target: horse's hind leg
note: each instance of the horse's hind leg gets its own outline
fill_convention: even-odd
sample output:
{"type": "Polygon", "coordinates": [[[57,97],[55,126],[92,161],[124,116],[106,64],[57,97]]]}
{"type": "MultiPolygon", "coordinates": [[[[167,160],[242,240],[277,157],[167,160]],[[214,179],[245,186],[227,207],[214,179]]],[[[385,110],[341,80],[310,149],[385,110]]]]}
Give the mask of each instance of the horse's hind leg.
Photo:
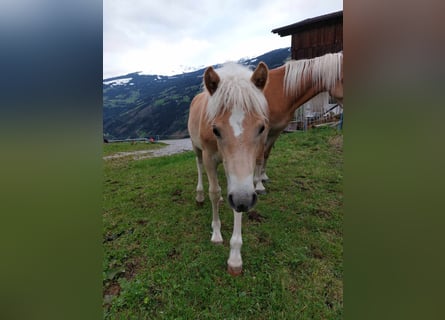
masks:
{"type": "Polygon", "coordinates": [[[266,190],[262,182],[261,175],[262,169],[263,167],[261,163],[259,165],[257,162],[255,169],[254,180],[255,190],[257,194],[266,194],[266,190]]]}
{"type": "Polygon", "coordinates": [[[268,182],[269,180],[269,178],[266,173],[266,166],[272,149],[277,138],[276,136],[273,137],[268,139],[267,143],[266,144],[262,166],[260,173],[260,178],[262,182],[268,182]]]}
{"type": "Polygon", "coordinates": [[[196,202],[198,205],[202,205],[204,201],[205,196],[204,195],[203,185],[202,176],[203,165],[202,156],[202,152],[200,149],[194,148],[195,150],[196,156],[196,160],[198,175],[198,181],[196,190],[197,194],[195,200],[196,198],[196,202]]]}
{"type": "Polygon", "coordinates": [[[256,160],[256,165],[254,175],[254,180],[255,190],[257,194],[266,194],[266,190],[263,184],[263,182],[262,175],[265,164],[265,153],[266,152],[262,151],[256,160]]]}

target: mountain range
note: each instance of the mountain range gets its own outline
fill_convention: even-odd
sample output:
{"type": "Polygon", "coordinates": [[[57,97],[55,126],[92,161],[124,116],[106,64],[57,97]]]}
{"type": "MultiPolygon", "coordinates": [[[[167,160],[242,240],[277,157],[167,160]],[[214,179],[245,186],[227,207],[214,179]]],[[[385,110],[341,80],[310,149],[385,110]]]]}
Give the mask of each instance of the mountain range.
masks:
{"type": "MultiPolygon", "coordinates": [[[[205,68],[172,76],[154,75],[147,75],[136,72],[103,80],[103,135],[107,140],[156,137],[162,139],[184,138],[188,136],[187,125],[188,114],[190,103],[194,96],[202,90],[202,78],[205,68]]],[[[290,58],[290,47],[274,50],[254,58],[241,58],[238,63],[255,68],[260,61],[264,61],[271,70],[282,65],[290,58]]],[[[217,63],[216,68],[221,65],[217,63]]]]}

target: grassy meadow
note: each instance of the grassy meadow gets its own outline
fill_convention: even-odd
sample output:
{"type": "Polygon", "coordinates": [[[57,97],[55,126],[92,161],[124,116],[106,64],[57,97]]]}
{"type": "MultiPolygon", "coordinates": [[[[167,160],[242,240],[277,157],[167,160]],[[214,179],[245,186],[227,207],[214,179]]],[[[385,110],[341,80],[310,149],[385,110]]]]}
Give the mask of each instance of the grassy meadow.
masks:
{"type": "MultiPolygon", "coordinates": [[[[268,174],[271,180],[266,184],[267,194],[261,195],[255,208],[243,216],[243,245],[241,251],[243,259],[243,274],[235,278],[226,272],[230,238],[233,226],[233,213],[226,202],[220,210],[224,243],[221,247],[211,243],[211,206],[207,193],[204,207],[198,207],[195,202],[197,175],[194,154],[190,152],[158,158],[136,160],[126,157],[104,161],[103,224],[103,307],[105,319],[341,319],[343,314],[342,209],[343,199],[342,184],[343,176],[343,134],[332,128],[321,128],[302,133],[283,134],[277,141],[268,163],[268,174]]],[[[219,168],[220,183],[225,198],[226,183],[222,164],[219,168]]],[[[148,149],[154,145],[145,144],[148,149]]],[[[204,187],[208,188],[206,177],[204,187]]]]}

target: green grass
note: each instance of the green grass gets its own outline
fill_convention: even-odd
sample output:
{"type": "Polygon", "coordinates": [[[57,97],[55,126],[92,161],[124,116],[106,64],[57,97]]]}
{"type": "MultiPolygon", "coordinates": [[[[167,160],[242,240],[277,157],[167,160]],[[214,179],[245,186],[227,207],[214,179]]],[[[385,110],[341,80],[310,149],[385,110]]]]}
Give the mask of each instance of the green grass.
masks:
{"type": "MultiPolygon", "coordinates": [[[[204,206],[200,208],[195,205],[196,171],[194,154],[190,152],[166,157],[141,160],[119,159],[104,161],[104,197],[103,201],[104,247],[103,275],[104,293],[104,319],[341,319],[343,307],[342,220],[342,182],[343,176],[342,135],[334,129],[312,129],[306,133],[295,133],[283,135],[279,138],[269,160],[268,174],[271,180],[266,186],[268,194],[261,196],[254,210],[263,218],[258,221],[243,217],[243,275],[233,278],[226,272],[230,238],[233,226],[233,214],[227,203],[223,205],[220,212],[224,245],[216,246],[211,243],[211,207],[207,194],[204,206]]],[[[219,169],[220,183],[225,196],[226,184],[222,164],[219,169]]]]}
{"type": "Polygon", "coordinates": [[[145,150],[152,150],[161,148],[167,145],[163,143],[149,143],[142,141],[136,141],[134,142],[125,142],[103,143],[103,155],[106,156],[114,154],[120,152],[125,152],[145,150]]]}

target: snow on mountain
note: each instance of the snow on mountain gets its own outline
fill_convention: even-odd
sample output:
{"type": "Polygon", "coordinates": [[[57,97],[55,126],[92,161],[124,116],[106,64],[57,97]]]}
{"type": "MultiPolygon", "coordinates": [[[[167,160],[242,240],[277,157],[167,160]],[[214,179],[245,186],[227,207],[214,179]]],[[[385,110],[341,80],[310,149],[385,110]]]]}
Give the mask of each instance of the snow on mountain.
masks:
{"type": "MultiPolygon", "coordinates": [[[[129,83],[133,78],[118,78],[120,79],[116,79],[107,81],[103,81],[103,84],[106,85],[125,85],[129,83]]],[[[131,83],[130,84],[131,86],[131,83]]]]}

